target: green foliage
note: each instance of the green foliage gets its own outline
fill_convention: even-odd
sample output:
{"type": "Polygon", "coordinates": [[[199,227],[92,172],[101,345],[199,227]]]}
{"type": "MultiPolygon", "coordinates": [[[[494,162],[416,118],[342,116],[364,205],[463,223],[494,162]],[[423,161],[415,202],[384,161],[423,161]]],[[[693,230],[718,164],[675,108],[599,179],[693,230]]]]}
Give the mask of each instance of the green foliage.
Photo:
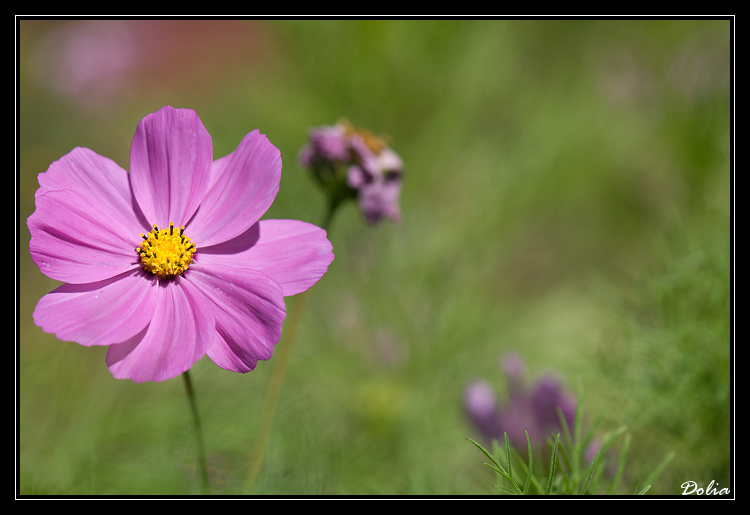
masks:
{"type": "MultiPolygon", "coordinates": [[[[505,432],[503,447],[493,440],[494,455],[473,439],[467,439],[478,447],[492,462],[485,464],[500,475],[512,488],[502,484],[494,486],[502,493],[516,495],[616,495],[624,473],[627,452],[630,444],[630,437],[624,426],[604,434],[600,447],[589,461],[584,457],[584,450],[592,435],[598,428],[600,418],[589,427],[585,436],[581,438],[579,429],[572,437],[562,414],[558,409],[564,436],[561,442],[560,432],[547,440],[551,451],[549,459],[549,472],[546,482],[534,472],[531,442],[527,430],[526,435],[529,461],[525,462],[512,446],[505,432]],[[624,443],[617,460],[607,460],[607,455],[614,443],[625,433],[624,443]],[[512,464],[514,459],[522,472],[521,479],[525,476],[524,488],[520,487],[513,475],[512,464]],[[497,457],[496,454],[505,454],[504,466],[497,457]],[[615,466],[616,472],[613,477],[609,469],[615,466]]],[[[673,458],[675,453],[671,451],[646,478],[644,482],[647,486],[639,490],[637,482],[633,495],[643,495],[650,490],[653,482],[662,472],[673,458]]],[[[583,401],[579,389],[579,401],[576,411],[576,428],[581,427],[583,418],[583,401]]]]}

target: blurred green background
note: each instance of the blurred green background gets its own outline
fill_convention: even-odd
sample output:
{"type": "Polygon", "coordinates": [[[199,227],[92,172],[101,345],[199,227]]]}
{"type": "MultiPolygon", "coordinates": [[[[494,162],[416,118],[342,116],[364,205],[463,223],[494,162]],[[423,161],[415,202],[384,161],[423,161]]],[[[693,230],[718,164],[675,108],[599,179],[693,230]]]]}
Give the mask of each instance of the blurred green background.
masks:
{"type": "Polygon", "coordinates": [[[192,368],[214,494],[492,495],[497,480],[467,437],[477,438],[461,407],[465,385],[476,377],[491,381],[502,399],[506,386],[497,361],[507,351],[517,351],[527,364],[530,381],[543,371],[556,370],[572,391],[580,379],[591,416],[604,413],[603,431],[626,423],[633,438],[622,493],[629,492],[672,450],[677,455],[648,493],[680,494],[683,481],[729,486],[731,467],[731,56],[730,20],[562,20],[249,21],[241,20],[122,21],[22,20],[18,23],[20,102],[18,394],[20,494],[198,494],[189,410],[181,379],[141,384],[113,379],[104,362],[106,348],[85,348],[44,333],[31,319],[37,300],[60,284],[42,275],[29,258],[26,218],[33,212],[37,175],[76,146],[88,147],[128,168],[131,138],[140,119],[166,105],[195,109],[213,138],[215,159],[231,152],[246,133],[258,127],[280,149],[284,163],[280,193],[266,217],[321,222],[325,199],[295,161],[311,126],[333,124],[342,117],[377,134],[386,134],[407,165],[402,195],[403,223],[366,226],[353,202],[339,211],[329,235],[337,258],[311,293],[290,359],[262,470],[249,493],[245,484],[273,359],[246,376],[223,371],[205,357],[192,368]]]}

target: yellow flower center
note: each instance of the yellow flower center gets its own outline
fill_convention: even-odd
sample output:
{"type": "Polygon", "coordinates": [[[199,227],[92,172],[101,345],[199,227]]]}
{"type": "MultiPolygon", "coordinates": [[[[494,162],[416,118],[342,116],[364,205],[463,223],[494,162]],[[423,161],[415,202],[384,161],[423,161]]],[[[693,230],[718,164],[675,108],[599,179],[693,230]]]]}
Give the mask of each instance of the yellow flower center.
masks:
{"type": "Polygon", "coordinates": [[[144,241],[135,249],[138,253],[145,270],[164,278],[183,273],[193,261],[193,256],[197,249],[193,241],[184,235],[184,226],[175,231],[174,224],[170,222],[170,227],[159,230],[156,223],[148,234],[140,234],[144,241]]]}

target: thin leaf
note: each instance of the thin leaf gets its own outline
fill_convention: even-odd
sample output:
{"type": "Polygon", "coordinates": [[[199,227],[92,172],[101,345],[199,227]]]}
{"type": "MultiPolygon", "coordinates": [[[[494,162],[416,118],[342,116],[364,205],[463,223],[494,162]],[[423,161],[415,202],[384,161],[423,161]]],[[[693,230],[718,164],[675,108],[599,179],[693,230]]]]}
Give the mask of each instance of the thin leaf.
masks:
{"type": "Polygon", "coordinates": [[[495,489],[496,488],[503,491],[507,494],[513,495],[517,495],[519,494],[515,491],[508,488],[504,486],[499,485],[495,485],[495,489]]]}
{"type": "Polygon", "coordinates": [[[646,492],[650,489],[652,485],[650,483],[649,485],[642,489],[638,494],[639,495],[645,495],[646,492]]]}
{"type": "Polygon", "coordinates": [[[585,450],[588,445],[593,438],[593,434],[594,435],[597,428],[601,422],[604,416],[602,412],[588,428],[580,443],[581,451],[585,450]]]}
{"type": "Polygon", "coordinates": [[[466,439],[479,448],[496,466],[498,470],[501,474],[507,475],[501,464],[497,461],[495,457],[485,449],[482,445],[470,438],[466,439]]]}
{"type": "Polygon", "coordinates": [[[513,483],[512,474],[512,469],[510,449],[510,445],[508,436],[506,431],[504,434],[505,451],[506,459],[506,463],[507,467],[508,475],[511,479],[513,483]]]}
{"type": "Polygon", "coordinates": [[[619,485],[623,475],[625,465],[626,457],[630,444],[631,438],[631,434],[626,434],[625,441],[621,450],[618,461],[618,467],[615,476],[608,489],[606,494],[610,495],[614,494],[615,490],[619,485]]]}
{"type": "Polygon", "coordinates": [[[518,493],[521,493],[521,489],[512,479],[493,455],[486,450],[482,445],[475,441],[469,438],[466,438],[481,450],[486,456],[490,458],[494,465],[484,462],[485,466],[486,465],[505,478],[509,480],[518,493]]]}
{"type": "Polygon", "coordinates": [[[601,448],[603,454],[605,454],[619,437],[627,430],[627,426],[623,425],[614,431],[605,434],[601,448]]]}
{"type": "Polygon", "coordinates": [[[568,471],[572,470],[570,455],[569,456],[568,450],[564,442],[561,442],[558,447],[559,455],[561,459],[558,468],[563,471],[562,477],[565,482],[566,487],[570,488],[570,482],[568,476],[565,472],[566,470],[568,471]]]}
{"type": "Polygon", "coordinates": [[[528,456],[528,461],[529,459],[527,478],[524,486],[523,493],[527,494],[530,486],[532,475],[533,467],[533,463],[532,448],[528,432],[529,431],[525,430],[526,440],[527,440],[528,456]]]}
{"type": "Polygon", "coordinates": [[[592,461],[588,476],[586,480],[579,493],[581,495],[585,494],[590,482],[592,477],[601,451],[597,451],[597,452],[592,461]]]}
{"type": "MultiPolygon", "coordinates": [[[[517,464],[520,468],[523,474],[528,474],[531,472],[524,460],[516,450],[512,448],[512,453],[516,460],[517,464]]],[[[539,482],[532,472],[530,475],[531,482],[537,491],[541,494],[544,490],[543,486],[539,482]]],[[[524,492],[528,494],[528,491],[524,492]]]]}
{"type": "MultiPolygon", "coordinates": [[[[623,434],[626,429],[626,426],[622,426],[615,431],[606,433],[603,438],[603,442],[599,450],[600,450],[602,459],[606,459],[607,453],[619,436],[623,434]]],[[[597,491],[598,485],[603,473],[606,468],[606,464],[605,466],[601,466],[596,469],[591,483],[588,487],[593,491],[597,491]]]]}
{"type": "Polygon", "coordinates": [[[491,447],[492,445],[491,451],[494,456],[498,456],[498,457],[504,454],[504,450],[497,438],[493,438],[491,442],[491,447]]]}
{"type": "Polygon", "coordinates": [[[506,475],[504,471],[499,469],[495,466],[486,462],[483,462],[483,463],[498,473],[504,476],[503,477],[507,476],[506,475]]]}
{"type": "Polygon", "coordinates": [[[557,451],[559,443],[560,433],[557,433],[555,441],[553,446],[551,459],[550,470],[549,476],[548,483],[545,494],[550,495],[555,473],[556,460],[557,456],[557,451]]]}
{"type": "Polygon", "coordinates": [[[556,409],[563,431],[564,436],[567,443],[572,449],[573,446],[573,441],[570,430],[564,415],[561,409],[558,406],[556,409]]]}
{"type": "Polygon", "coordinates": [[[519,494],[523,493],[521,489],[512,477],[511,451],[510,453],[511,449],[507,433],[504,433],[506,459],[508,472],[506,477],[519,494]]]}
{"type": "Polygon", "coordinates": [[[666,467],[675,455],[674,450],[667,455],[647,478],[645,482],[651,485],[666,467]]]}

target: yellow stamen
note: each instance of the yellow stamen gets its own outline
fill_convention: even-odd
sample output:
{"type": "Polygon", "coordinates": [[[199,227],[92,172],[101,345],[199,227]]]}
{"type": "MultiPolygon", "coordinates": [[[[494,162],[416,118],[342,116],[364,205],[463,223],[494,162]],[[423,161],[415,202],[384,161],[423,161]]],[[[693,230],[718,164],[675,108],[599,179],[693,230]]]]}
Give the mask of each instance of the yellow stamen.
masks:
{"type": "Polygon", "coordinates": [[[135,249],[138,253],[144,269],[163,278],[181,274],[189,267],[193,260],[193,256],[197,250],[193,241],[184,234],[184,226],[180,227],[179,235],[174,232],[174,224],[170,223],[171,227],[159,230],[155,223],[152,230],[147,235],[140,234],[144,241],[135,249]]]}

